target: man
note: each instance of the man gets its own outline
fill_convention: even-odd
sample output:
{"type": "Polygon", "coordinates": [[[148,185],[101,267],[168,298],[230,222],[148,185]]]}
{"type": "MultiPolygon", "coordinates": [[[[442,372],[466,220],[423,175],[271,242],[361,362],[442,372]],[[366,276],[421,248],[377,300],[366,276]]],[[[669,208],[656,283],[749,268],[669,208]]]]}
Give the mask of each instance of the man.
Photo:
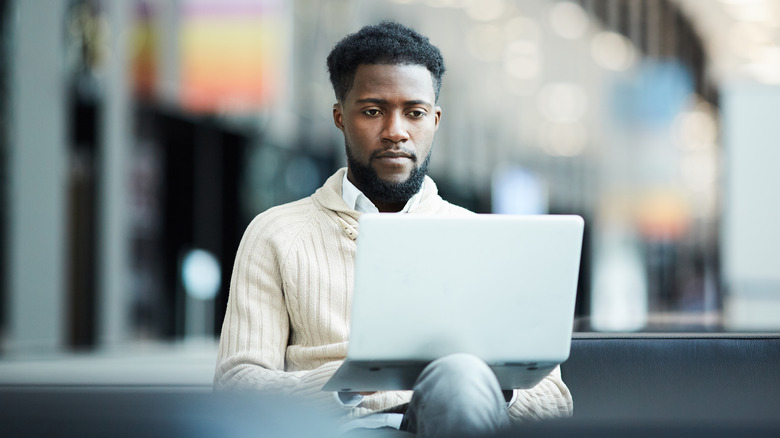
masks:
{"type": "MultiPolygon", "coordinates": [[[[507,425],[510,419],[535,418],[570,414],[572,399],[557,370],[532,389],[502,395],[495,377],[483,361],[468,355],[455,355],[437,360],[423,372],[413,391],[390,391],[367,394],[332,394],[320,390],[346,356],[358,220],[364,212],[398,212],[412,214],[464,215],[473,213],[442,200],[433,181],[426,174],[434,137],[443,111],[436,104],[445,67],[440,51],[423,36],[397,23],[384,22],[366,27],[340,41],[327,58],[328,67],[337,102],[333,108],[334,124],[344,134],[348,167],[336,172],[310,197],[265,211],[250,224],[238,249],[230,290],[230,296],[222,333],[215,382],[215,388],[250,388],[306,397],[339,412],[346,420],[363,419],[363,424],[389,425],[427,436],[490,432],[507,425]]],[[[412,250],[408,260],[398,260],[399,264],[426,262],[414,259],[412,250]]]]}

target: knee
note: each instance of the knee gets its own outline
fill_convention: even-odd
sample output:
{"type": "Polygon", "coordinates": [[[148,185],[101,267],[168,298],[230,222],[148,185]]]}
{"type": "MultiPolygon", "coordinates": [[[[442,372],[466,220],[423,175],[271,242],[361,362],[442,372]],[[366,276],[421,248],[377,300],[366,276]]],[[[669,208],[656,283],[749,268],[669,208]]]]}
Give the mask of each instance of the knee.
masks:
{"type": "Polygon", "coordinates": [[[504,398],[495,375],[485,362],[476,356],[465,354],[454,354],[434,360],[424,370],[414,387],[414,393],[410,406],[410,421],[416,425],[411,429],[416,431],[447,430],[458,431],[461,433],[443,434],[443,436],[472,436],[476,432],[492,431],[509,423],[504,398]],[[417,422],[425,423],[427,419],[441,419],[445,424],[436,423],[438,426],[420,426],[417,422]]]}

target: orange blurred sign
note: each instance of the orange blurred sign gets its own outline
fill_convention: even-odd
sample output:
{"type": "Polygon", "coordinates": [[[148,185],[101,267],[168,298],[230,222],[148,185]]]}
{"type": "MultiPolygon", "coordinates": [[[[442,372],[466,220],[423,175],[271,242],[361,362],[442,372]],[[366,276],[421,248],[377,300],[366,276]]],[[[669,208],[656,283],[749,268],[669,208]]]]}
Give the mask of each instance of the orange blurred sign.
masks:
{"type": "Polygon", "coordinates": [[[282,85],[284,27],[286,22],[284,18],[285,6],[283,0],[186,0],[182,5],[182,17],[180,42],[181,102],[185,109],[198,112],[232,112],[259,109],[268,105],[282,85]]]}

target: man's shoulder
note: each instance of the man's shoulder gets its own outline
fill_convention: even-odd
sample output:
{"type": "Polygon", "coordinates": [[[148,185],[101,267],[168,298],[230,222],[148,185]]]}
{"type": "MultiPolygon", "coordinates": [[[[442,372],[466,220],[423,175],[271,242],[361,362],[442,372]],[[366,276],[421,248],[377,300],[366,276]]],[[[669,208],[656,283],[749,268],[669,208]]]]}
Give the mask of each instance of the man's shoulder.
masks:
{"type": "Polygon", "coordinates": [[[449,202],[443,199],[436,193],[426,198],[420,205],[416,212],[426,214],[430,214],[452,216],[458,217],[463,216],[469,216],[477,214],[465,208],[449,202]]]}
{"type": "Polygon", "coordinates": [[[432,178],[426,176],[422,194],[422,200],[416,212],[424,214],[446,215],[457,216],[466,216],[476,214],[465,208],[451,203],[441,197],[438,191],[438,187],[432,178]]]}
{"type": "Polygon", "coordinates": [[[468,217],[477,214],[465,208],[451,203],[443,199],[439,207],[435,214],[439,215],[455,217],[468,217]]]}
{"type": "Polygon", "coordinates": [[[472,216],[476,214],[476,213],[463,207],[453,204],[447,201],[443,201],[447,204],[447,214],[455,216],[472,216]]]}
{"type": "Polygon", "coordinates": [[[259,214],[252,220],[247,229],[247,233],[280,238],[299,233],[302,227],[311,222],[320,211],[315,205],[310,196],[306,198],[272,207],[265,211],[259,214]]]}

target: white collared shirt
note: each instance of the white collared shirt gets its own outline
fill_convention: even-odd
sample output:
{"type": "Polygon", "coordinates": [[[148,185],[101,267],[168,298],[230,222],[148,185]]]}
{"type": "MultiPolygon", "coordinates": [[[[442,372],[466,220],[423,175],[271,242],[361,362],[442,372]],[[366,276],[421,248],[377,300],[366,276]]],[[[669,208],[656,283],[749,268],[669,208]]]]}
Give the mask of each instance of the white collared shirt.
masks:
{"type": "MultiPolygon", "coordinates": [[[[342,198],[349,207],[361,213],[379,213],[378,208],[353,184],[348,179],[345,171],[342,184],[342,198]]],[[[419,191],[409,199],[402,210],[397,213],[408,213],[411,209],[416,207],[420,203],[421,199],[422,187],[419,191]]]]}

